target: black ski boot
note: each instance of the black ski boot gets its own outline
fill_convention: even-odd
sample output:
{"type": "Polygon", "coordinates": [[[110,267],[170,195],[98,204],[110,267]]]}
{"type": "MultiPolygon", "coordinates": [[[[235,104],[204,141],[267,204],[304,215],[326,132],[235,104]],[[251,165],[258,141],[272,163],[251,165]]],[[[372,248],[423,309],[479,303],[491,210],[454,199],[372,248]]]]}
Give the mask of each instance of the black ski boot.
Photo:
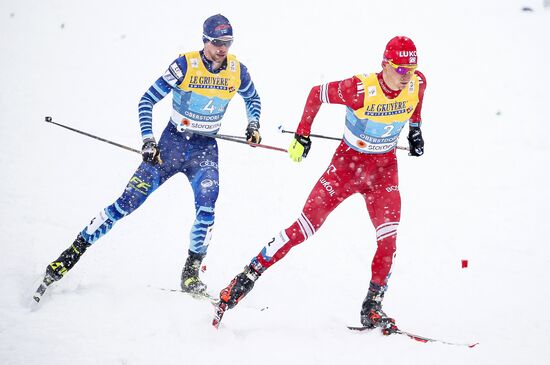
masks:
{"type": "Polygon", "coordinates": [[[33,296],[33,297],[36,302],[40,302],[40,301],[46,290],[52,283],[61,279],[78,261],[90,245],[85,241],[83,237],[79,234],[73,243],[69,248],[62,252],[58,259],[52,262],[47,266],[45,275],[40,285],[33,296]]]}
{"type": "Polygon", "coordinates": [[[199,254],[189,251],[189,255],[184,266],[181,277],[181,287],[182,291],[193,294],[201,294],[205,292],[207,287],[199,278],[199,272],[204,255],[199,254]]]}
{"type": "Polygon", "coordinates": [[[52,262],[47,266],[46,271],[46,276],[48,276],[55,281],[59,280],[79,261],[80,257],[84,254],[86,250],[90,245],[85,241],[83,237],[79,234],[71,246],[61,253],[58,259],[52,262]]]}
{"type": "Polygon", "coordinates": [[[229,285],[220,292],[220,301],[227,305],[228,309],[235,307],[241,299],[245,297],[252,289],[256,280],[257,280],[260,275],[261,274],[256,271],[249,265],[247,265],[242,273],[238,274],[230,283],[229,285]]]}
{"type": "Polygon", "coordinates": [[[382,303],[384,292],[378,285],[371,283],[368,293],[362,304],[361,315],[361,322],[365,327],[372,328],[376,327],[381,328],[383,334],[388,335],[395,333],[398,329],[393,318],[388,317],[382,309],[382,303]]]}

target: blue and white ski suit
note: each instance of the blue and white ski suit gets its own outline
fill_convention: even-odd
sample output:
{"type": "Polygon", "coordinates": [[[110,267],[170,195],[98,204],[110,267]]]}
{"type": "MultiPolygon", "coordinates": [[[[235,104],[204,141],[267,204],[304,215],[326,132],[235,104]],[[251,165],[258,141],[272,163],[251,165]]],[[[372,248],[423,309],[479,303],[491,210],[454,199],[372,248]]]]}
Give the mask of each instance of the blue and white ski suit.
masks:
{"type": "Polygon", "coordinates": [[[152,110],[154,105],[172,91],[173,95],[173,108],[171,118],[158,143],[162,163],[153,164],[142,162],[131,178],[121,196],[112,204],[103,209],[80,233],[90,245],[109,231],[117,221],[133,212],[148,198],[150,194],[176,173],[181,172],[186,175],[193,189],[196,217],[191,229],[189,250],[195,254],[206,255],[214,220],[214,212],[219,190],[218,159],[218,149],[216,139],[192,133],[197,130],[203,133],[215,134],[221,126],[221,120],[232,97],[237,93],[242,96],[245,102],[248,122],[253,123],[258,127],[261,109],[260,99],[246,67],[237,60],[234,55],[229,55],[221,68],[212,71],[212,65],[201,50],[180,55],[169,67],[165,74],[156,80],[143,96],[139,104],[139,118],[143,141],[153,137],[152,122],[152,110]]]}

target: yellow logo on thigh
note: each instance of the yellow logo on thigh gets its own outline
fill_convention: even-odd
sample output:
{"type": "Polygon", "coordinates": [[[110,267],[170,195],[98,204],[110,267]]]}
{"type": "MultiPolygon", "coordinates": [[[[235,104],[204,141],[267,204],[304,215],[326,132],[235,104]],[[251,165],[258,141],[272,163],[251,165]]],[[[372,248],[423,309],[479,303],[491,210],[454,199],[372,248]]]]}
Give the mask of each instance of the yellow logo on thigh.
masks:
{"type": "Polygon", "coordinates": [[[140,193],[146,195],[147,195],[151,186],[151,185],[145,182],[136,176],[133,176],[130,181],[129,185],[140,193]]]}

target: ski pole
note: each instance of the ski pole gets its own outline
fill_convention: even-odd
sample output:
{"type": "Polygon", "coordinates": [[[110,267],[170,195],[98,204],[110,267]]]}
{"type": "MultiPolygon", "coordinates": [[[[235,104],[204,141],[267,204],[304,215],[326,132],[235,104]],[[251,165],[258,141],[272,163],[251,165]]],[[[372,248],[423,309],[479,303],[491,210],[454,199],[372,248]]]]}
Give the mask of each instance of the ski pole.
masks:
{"type": "MultiPolygon", "coordinates": [[[[232,138],[237,139],[246,140],[246,137],[244,136],[228,135],[222,134],[218,134],[217,132],[216,136],[223,137],[232,138]]],[[[211,136],[210,134],[209,136],[211,136]]]]}
{"type": "Polygon", "coordinates": [[[137,153],[141,155],[141,151],[132,148],[100,137],[93,135],[89,133],[85,132],[79,130],[53,121],[51,116],[46,116],[45,118],[45,122],[53,124],[72,131],[92,138],[101,141],[118,147],[123,149],[137,153]]]}
{"type": "MultiPolygon", "coordinates": [[[[214,134],[214,135],[196,131],[189,131],[191,133],[208,137],[221,139],[249,145],[253,147],[257,147],[280,151],[283,152],[288,152],[287,150],[282,148],[266,145],[249,142],[244,140],[245,137],[225,135],[214,134]]],[[[91,134],[56,122],[53,121],[51,116],[45,116],[45,122],[53,124],[72,131],[92,138],[127,150],[141,154],[141,151],[132,148],[91,134]]]]}
{"type": "MultiPolygon", "coordinates": [[[[318,138],[332,140],[340,141],[343,139],[341,138],[333,137],[329,136],[314,134],[310,134],[309,137],[313,137],[318,138]]],[[[281,124],[278,128],[278,131],[279,129],[280,133],[284,133],[295,134],[295,132],[291,131],[285,130],[281,124]]],[[[409,151],[409,149],[408,147],[396,146],[397,150],[398,149],[409,151]]]]}
{"type": "MultiPolygon", "coordinates": [[[[329,136],[320,135],[316,134],[310,134],[309,137],[313,137],[318,138],[331,140],[340,141],[342,138],[333,137],[329,136]]],[[[284,128],[281,124],[278,128],[278,131],[279,129],[280,133],[284,133],[295,134],[295,132],[286,130],[284,128]]]]}
{"type": "Polygon", "coordinates": [[[268,145],[255,143],[246,141],[247,140],[241,139],[244,137],[215,134],[209,134],[201,132],[195,131],[190,131],[191,133],[203,136],[215,138],[234,142],[248,145],[254,147],[258,147],[273,150],[284,152],[288,152],[287,150],[282,148],[268,145]]]}

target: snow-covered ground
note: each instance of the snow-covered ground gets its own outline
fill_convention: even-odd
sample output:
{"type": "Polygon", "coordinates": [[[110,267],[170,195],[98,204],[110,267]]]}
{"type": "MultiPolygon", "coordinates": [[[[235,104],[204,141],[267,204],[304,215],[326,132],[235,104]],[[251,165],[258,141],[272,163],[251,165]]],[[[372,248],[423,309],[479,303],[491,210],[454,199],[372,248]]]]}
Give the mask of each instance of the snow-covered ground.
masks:
{"type": "MultiPolygon", "coordinates": [[[[378,2],[342,0],[247,2],[1,0],[0,5],[0,335],[0,364],[428,364],[550,364],[549,265],[550,149],[547,138],[550,43],[550,11],[534,0],[485,1],[393,0],[378,2]],[[194,216],[191,190],[183,174],[172,178],[140,208],[99,241],[34,311],[29,304],[44,267],[72,242],[78,231],[102,208],[118,197],[140,160],[140,156],[44,123],[45,114],[57,121],[137,148],[141,147],[137,115],[138,98],[180,52],[200,49],[202,20],[219,11],[230,18],[237,38],[231,50],[249,69],[263,101],[262,125],[263,143],[286,147],[291,137],[277,133],[277,126],[295,129],[311,86],[363,72],[379,71],[384,44],[396,34],[409,35],[417,44],[421,69],[429,81],[423,111],[426,155],[417,159],[400,152],[400,187],[403,203],[397,258],[384,308],[405,330],[449,341],[481,343],[474,348],[418,343],[401,336],[384,337],[378,333],[351,333],[344,326],[358,323],[360,306],[368,286],[375,236],[361,197],[352,197],[341,205],[313,238],[295,249],[262,277],[248,297],[226,316],[219,332],[211,328],[212,307],[177,293],[162,292],[155,287],[177,288],[188,245],[188,232],[194,216]],[[469,259],[469,268],[461,269],[462,259],[469,259]]],[[[215,294],[255,255],[270,237],[296,219],[310,190],[329,161],[337,142],[315,140],[309,158],[297,165],[282,153],[220,141],[221,194],[217,206],[216,225],[204,277],[215,294]]],[[[313,132],[339,136],[343,131],[344,107],[323,105],[313,132]]],[[[221,133],[242,134],[246,123],[242,99],[236,97],[224,121],[221,133]]],[[[169,117],[169,98],[155,107],[154,127],[158,137],[169,117]]]]}

